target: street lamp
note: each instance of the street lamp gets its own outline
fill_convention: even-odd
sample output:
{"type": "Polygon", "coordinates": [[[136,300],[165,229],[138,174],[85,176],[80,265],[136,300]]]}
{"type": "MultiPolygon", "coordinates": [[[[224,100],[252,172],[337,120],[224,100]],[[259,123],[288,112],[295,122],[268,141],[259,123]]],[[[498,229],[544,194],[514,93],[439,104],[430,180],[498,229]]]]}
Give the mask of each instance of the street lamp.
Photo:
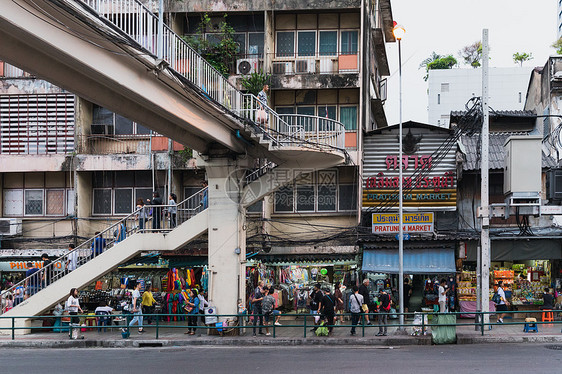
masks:
{"type": "Polygon", "coordinates": [[[393,33],[398,42],[399,72],[399,155],[398,159],[399,163],[399,232],[399,282],[399,322],[401,326],[397,329],[400,331],[404,331],[404,314],[404,259],[403,244],[404,239],[403,226],[403,159],[402,161],[403,153],[402,144],[403,140],[402,99],[402,73],[401,50],[401,41],[405,33],[404,27],[397,24],[396,23],[393,29],[393,33]]]}

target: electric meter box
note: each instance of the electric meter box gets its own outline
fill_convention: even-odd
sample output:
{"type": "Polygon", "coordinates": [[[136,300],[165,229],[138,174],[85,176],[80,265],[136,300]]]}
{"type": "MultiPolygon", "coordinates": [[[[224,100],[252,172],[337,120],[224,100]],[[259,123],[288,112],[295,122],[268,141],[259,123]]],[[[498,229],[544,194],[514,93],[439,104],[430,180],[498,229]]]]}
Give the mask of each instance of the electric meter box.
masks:
{"type": "Polygon", "coordinates": [[[521,135],[519,136],[512,136],[508,138],[504,144],[505,159],[504,168],[504,195],[515,194],[539,194],[541,190],[542,152],[541,144],[542,136],[527,136],[521,135]]]}

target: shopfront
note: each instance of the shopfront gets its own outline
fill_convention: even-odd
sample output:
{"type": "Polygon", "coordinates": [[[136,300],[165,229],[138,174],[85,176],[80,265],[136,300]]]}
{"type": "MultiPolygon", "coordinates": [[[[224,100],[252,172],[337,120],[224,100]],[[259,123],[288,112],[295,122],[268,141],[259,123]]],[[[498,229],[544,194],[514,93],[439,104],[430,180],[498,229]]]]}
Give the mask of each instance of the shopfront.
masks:
{"type": "Polygon", "coordinates": [[[345,289],[343,298],[347,299],[353,285],[357,285],[359,278],[357,262],[357,255],[354,253],[334,255],[261,255],[251,259],[248,263],[246,276],[248,296],[252,295],[259,281],[264,281],[265,285],[275,288],[276,307],[286,313],[308,313],[308,297],[314,286],[319,283],[323,287],[329,287],[333,292],[335,283],[341,283],[345,289]]]}
{"type": "MultiPolygon", "coordinates": [[[[398,305],[399,271],[398,236],[399,229],[399,186],[402,184],[404,249],[404,275],[410,282],[406,289],[413,287],[412,294],[416,301],[409,311],[430,307],[437,303],[437,293],[435,283],[445,278],[449,284],[449,310],[454,310],[455,305],[456,271],[455,255],[458,241],[453,233],[457,230],[456,217],[457,188],[456,171],[456,145],[449,141],[452,131],[414,122],[404,123],[402,158],[399,154],[398,144],[399,126],[392,126],[372,132],[364,138],[364,158],[362,206],[362,226],[370,229],[371,235],[361,238],[362,257],[361,270],[364,276],[392,291],[394,300],[398,305]],[[403,178],[399,178],[400,163],[402,164],[403,178]]],[[[408,294],[403,300],[408,301],[408,294]]]]}
{"type": "MultiPolygon", "coordinates": [[[[544,288],[548,288],[560,292],[562,280],[561,266],[562,262],[562,241],[558,239],[537,238],[513,239],[494,238],[491,242],[491,259],[490,284],[490,299],[497,288],[498,282],[501,280],[513,310],[536,310],[542,308],[544,288]]],[[[468,269],[476,266],[477,246],[475,242],[468,244],[467,256],[463,263],[462,277],[467,280],[459,285],[459,299],[464,300],[476,301],[476,272],[468,269]],[[469,284],[468,278],[473,279],[469,284]]]]}

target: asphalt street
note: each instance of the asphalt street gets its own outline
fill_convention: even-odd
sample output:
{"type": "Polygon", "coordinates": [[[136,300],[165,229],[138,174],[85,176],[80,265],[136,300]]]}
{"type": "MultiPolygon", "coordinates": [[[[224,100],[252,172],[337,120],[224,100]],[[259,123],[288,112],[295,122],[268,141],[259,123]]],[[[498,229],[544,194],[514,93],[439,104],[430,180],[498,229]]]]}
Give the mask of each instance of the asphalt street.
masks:
{"type": "Polygon", "coordinates": [[[245,373],[374,373],[378,372],[393,373],[474,373],[497,372],[524,373],[553,373],[562,371],[562,344],[489,344],[434,346],[409,346],[388,348],[352,347],[209,347],[102,349],[0,349],[0,373],[46,374],[53,373],[117,373],[121,374],[134,373],[245,373]]]}

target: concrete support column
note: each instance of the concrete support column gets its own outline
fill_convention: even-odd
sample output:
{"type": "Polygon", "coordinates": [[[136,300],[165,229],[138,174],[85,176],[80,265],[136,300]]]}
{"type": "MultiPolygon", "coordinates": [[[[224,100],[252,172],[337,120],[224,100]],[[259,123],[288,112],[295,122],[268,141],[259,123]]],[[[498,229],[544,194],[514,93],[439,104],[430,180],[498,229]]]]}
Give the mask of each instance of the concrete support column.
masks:
{"type": "MultiPolygon", "coordinates": [[[[93,194],[92,185],[92,172],[76,172],[75,175],[75,186],[74,184],[76,199],[76,217],[78,218],[91,217],[93,199],[92,192],[93,194]]],[[[77,235],[88,237],[93,234],[90,221],[86,220],[82,220],[78,219],[77,235]]]]}
{"type": "Polygon", "coordinates": [[[245,302],[246,234],[244,225],[245,215],[245,210],[239,203],[240,198],[238,184],[241,176],[238,163],[231,159],[219,159],[209,161],[206,166],[208,181],[209,220],[208,229],[209,296],[210,303],[217,308],[218,314],[236,314],[239,301],[245,302]]]}

